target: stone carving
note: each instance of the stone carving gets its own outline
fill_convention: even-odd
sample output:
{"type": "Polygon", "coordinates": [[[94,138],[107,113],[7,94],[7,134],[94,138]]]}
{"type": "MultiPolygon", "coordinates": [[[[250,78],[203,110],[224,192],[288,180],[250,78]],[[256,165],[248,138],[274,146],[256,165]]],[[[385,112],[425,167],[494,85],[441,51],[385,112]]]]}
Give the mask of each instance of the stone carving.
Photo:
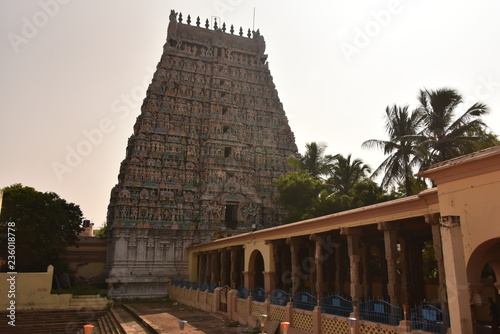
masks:
{"type": "Polygon", "coordinates": [[[274,202],[276,191],[272,179],[287,172],[286,158],[296,151],[295,140],[280,102],[267,65],[264,39],[257,31],[251,38],[244,37],[241,28],[239,35],[199,27],[181,22],[180,15],[172,11],[164,50],[126,149],[126,155],[121,165],[117,185],[112,189],[107,220],[111,230],[111,241],[122,235],[127,235],[118,242],[110,242],[107,267],[111,295],[118,297],[164,296],[166,279],[187,273],[185,249],[193,240],[210,240],[222,229],[230,230],[234,233],[249,231],[253,225],[265,227],[280,224],[282,211],[274,202]]]}

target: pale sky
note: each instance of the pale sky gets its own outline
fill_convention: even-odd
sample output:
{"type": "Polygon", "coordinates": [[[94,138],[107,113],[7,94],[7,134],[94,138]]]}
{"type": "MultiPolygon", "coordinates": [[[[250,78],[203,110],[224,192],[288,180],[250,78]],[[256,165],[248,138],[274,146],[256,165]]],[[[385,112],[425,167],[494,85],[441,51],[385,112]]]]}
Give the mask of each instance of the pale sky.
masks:
{"type": "Polygon", "coordinates": [[[306,142],[322,142],[328,145],[327,154],[350,154],[375,168],[385,159],[381,151],[362,149],[361,144],[368,139],[386,139],[383,119],[385,107],[394,104],[415,106],[418,89],[456,88],[465,98],[468,106],[477,101],[486,103],[492,112],[484,119],[495,133],[500,134],[500,1],[428,0],[311,1],[217,0],[194,1],[142,0],[0,0],[0,188],[18,183],[43,191],[53,191],[68,201],[79,205],[85,216],[99,226],[104,222],[111,189],[117,182],[118,171],[150,80],[162,53],[171,9],[201,20],[214,16],[245,31],[253,26],[253,15],[255,7],[255,30],[259,28],[266,41],[269,66],[299,149],[303,153],[306,142]]]}

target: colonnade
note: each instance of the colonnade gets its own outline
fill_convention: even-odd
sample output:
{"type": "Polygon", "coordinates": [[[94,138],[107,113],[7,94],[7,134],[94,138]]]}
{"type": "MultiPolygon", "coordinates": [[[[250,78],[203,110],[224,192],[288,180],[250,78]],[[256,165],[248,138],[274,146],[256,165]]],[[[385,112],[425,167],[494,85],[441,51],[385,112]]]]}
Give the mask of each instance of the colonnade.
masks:
{"type": "Polygon", "coordinates": [[[347,296],[355,303],[372,298],[382,298],[395,305],[416,305],[425,300],[437,303],[446,310],[447,301],[439,214],[430,214],[403,220],[336,228],[330,230],[258,241],[196,252],[197,265],[191,279],[201,282],[237,287],[244,286],[251,290],[258,287],[263,288],[268,292],[279,288],[294,295],[296,292],[305,290],[318,297],[322,297],[332,294],[347,296]]]}

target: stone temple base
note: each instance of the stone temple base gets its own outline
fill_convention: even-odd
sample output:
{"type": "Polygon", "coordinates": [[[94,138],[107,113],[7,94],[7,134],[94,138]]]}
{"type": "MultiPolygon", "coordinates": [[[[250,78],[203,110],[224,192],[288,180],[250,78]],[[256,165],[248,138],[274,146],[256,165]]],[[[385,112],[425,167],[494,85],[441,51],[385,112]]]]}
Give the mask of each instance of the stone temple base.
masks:
{"type": "Polygon", "coordinates": [[[108,297],[115,299],[131,298],[152,299],[163,298],[167,296],[167,285],[170,280],[165,278],[139,277],[134,277],[121,280],[117,279],[107,280],[108,286],[108,297]]]}

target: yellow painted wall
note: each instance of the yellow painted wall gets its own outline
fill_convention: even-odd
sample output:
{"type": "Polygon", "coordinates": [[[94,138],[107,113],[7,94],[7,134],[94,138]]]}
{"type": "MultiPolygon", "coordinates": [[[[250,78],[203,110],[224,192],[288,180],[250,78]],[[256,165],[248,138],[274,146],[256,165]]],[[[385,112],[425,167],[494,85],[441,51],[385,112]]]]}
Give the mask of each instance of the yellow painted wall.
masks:
{"type": "Polygon", "coordinates": [[[0,304],[0,308],[4,310],[8,309],[11,305],[13,300],[16,310],[31,309],[63,309],[68,307],[72,294],[67,294],[55,295],[51,294],[53,271],[53,266],[49,266],[47,272],[35,273],[20,273],[16,274],[0,273],[0,304]]]}
{"type": "Polygon", "coordinates": [[[500,237],[500,212],[499,208],[500,188],[500,171],[497,171],[438,185],[438,193],[440,205],[441,216],[460,216],[461,225],[465,255],[465,260],[467,264],[471,254],[480,244],[488,240],[500,237]]]}
{"type": "Polygon", "coordinates": [[[264,267],[266,272],[271,271],[275,271],[275,264],[272,260],[272,245],[264,240],[260,239],[261,240],[254,240],[249,242],[245,244],[245,257],[244,261],[245,265],[244,271],[249,271],[250,258],[254,250],[258,250],[262,254],[264,261],[264,267]]]}

